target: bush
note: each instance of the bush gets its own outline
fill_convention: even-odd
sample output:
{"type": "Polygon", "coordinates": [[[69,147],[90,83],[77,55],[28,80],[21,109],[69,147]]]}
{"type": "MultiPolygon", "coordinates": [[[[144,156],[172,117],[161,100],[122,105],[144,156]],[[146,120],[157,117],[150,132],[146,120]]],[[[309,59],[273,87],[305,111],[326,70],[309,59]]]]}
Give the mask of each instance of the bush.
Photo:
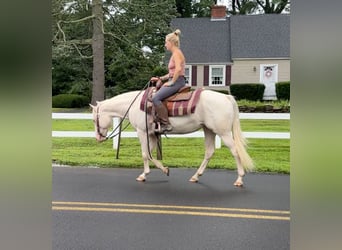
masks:
{"type": "Polygon", "coordinates": [[[84,96],[80,95],[72,94],[61,94],[52,97],[52,107],[55,108],[79,108],[88,106],[90,102],[89,97],[84,96]]]}
{"type": "Polygon", "coordinates": [[[262,100],[263,98],[264,91],[265,87],[265,85],[260,83],[247,83],[245,84],[232,84],[230,87],[230,91],[233,96],[238,100],[242,100],[243,99],[255,101],[262,100]]]}
{"type": "Polygon", "coordinates": [[[279,82],[275,84],[276,90],[276,95],[278,100],[290,100],[290,83],[289,81],[287,82],[279,82]]]}
{"type": "Polygon", "coordinates": [[[84,81],[75,81],[71,83],[71,89],[66,93],[70,94],[74,94],[88,97],[89,99],[91,98],[92,90],[92,85],[90,82],[84,81]]]}

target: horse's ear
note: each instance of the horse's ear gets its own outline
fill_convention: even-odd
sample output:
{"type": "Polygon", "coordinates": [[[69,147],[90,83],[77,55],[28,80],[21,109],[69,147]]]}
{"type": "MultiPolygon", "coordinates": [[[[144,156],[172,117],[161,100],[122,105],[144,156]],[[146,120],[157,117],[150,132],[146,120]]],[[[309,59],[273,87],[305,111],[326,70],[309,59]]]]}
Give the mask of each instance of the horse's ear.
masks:
{"type": "Polygon", "coordinates": [[[96,107],[91,104],[89,104],[90,107],[94,109],[96,107]]]}

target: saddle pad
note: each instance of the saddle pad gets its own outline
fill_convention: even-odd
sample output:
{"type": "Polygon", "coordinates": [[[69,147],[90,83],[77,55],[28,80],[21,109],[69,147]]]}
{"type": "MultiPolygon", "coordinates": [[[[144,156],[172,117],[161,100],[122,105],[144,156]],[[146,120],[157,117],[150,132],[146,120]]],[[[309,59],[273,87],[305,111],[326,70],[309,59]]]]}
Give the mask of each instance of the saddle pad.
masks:
{"type": "Polygon", "coordinates": [[[202,91],[202,89],[197,89],[193,91],[192,90],[189,100],[188,98],[176,100],[168,101],[167,104],[168,112],[169,116],[179,116],[188,115],[195,112],[196,106],[200,97],[200,95],[202,91]]]}
{"type": "MultiPolygon", "coordinates": [[[[185,94],[189,94],[190,93],[190,96],[178,96],[181,98],[177,98],[173,99],[170,97],[167,99],[172,99],[172,101],[164,101],[163,104],[167,106],[169,116],[180,116],[187,115],[194,112],[202,91],[204,89],[200,88],[185,94]]],[[[147,105],[146,109],[149,114],[151,113],[152,107],[151,99],[150,97],[154,88],[155,87],[151,87],[147,89],[146,89],[141,100],[140,105],[140,109],[145,112],[145,105],[147,105]]]]}

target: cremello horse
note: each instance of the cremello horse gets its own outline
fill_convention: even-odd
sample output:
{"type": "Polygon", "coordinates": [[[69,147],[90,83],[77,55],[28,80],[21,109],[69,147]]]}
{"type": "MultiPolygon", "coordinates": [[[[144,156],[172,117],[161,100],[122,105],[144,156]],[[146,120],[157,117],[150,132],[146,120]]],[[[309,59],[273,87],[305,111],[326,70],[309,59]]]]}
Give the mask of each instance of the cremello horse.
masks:
{"type": "MultiPolygon", "coordinates": [[[[194,182],[198,182],[199,178],[203,173],[207,165],[215,150],[215,135],[219,135],[223,142],[230,150],[236,162],[237,167],[238,177],[234,184],[236,186],[243,186],[243,177],[246,171],[251,170],[254,166],[253,162],[246,150],[246,141],[241,131],[239,117],[239,112],[237,104],[232,96],[209,90],[203,90],[194,113],[186,116],[174,117],[170,117],[170,122],[173,128],[170,134],[181,134],[190,133],[203,128],[205,139],[205,156],[199,168],[189,181],[194,182]]],[[[141,91],[131,91],[97,103],[97,106],[90,105],[93,109],[93,119],[95,127],[95,132],[97,141],[105,141],[108,130],[112,125],[113,116],[123,118],[128,110],[128,118],[131,124],[136,130],[141,144],[142,156],[144,164],[144,171],[135,179],[138,181],[146,181],[146,176],[150,173],[149,160],[150,160],[165,173],[169,173],[168,168],[163,166],[161,162],[151,156],[148,150],[152,151],[157,145],[157,137],[154,133],[153,124],[149,123],[146,129],[146,121],[145,112],[140,109],[140,104],[143,94],[141,91]],[[149,131],[148,137],[146,131],[149,131]]]]}

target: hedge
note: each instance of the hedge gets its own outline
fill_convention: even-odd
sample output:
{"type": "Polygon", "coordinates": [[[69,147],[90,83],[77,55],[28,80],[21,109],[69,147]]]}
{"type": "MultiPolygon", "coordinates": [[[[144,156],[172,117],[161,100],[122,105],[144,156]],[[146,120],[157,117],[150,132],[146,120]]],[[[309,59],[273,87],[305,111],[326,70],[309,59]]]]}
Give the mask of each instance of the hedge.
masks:
{"type": "Polygon", "coordinates": [[[241,100],[244,99],[254,101],[258,101],[263,99],[264,89],[265,89],[265,85],[260,83],[246,83],[242,84],[232,84],[230,87],[230,91],[232,96],[233,95],[237,100],[241,100]]]}
{"type": "Polygon", "coordinates": [[[275,84],[276,90],[276,95],[278,100],[290,100],[290,82],[288,81],[286,82],[279,82],[275,84]]]}
{"type": "Polygon", "coordinates": [[[52,107],[55,108],[80,108],[88,106],[90,102],[89,97],[83,96],[84,95],[70,94],[61,94],[52,97],[52,107]]]}

